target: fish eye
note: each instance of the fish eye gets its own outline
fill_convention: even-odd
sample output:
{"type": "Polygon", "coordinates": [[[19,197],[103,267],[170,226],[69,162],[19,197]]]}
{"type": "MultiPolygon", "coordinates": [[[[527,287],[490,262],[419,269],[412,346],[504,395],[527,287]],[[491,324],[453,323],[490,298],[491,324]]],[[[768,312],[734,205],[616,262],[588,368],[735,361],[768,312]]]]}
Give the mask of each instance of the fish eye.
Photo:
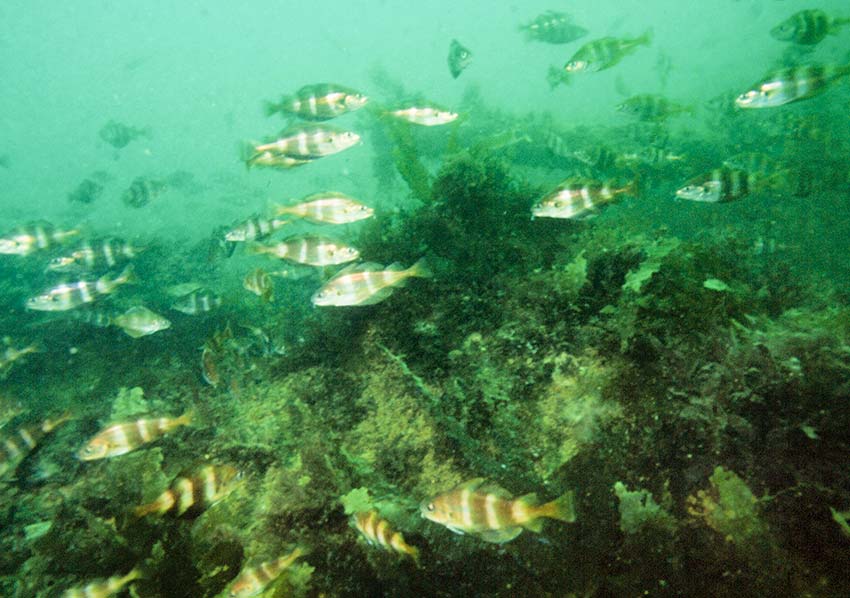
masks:
{"type": "Polygon", "coordinates": [[[435,510],[435,506],[433,502],[432,503],[428,503],[427,507],[426,505],[426,510],[430,512],[432,512],[435,510]]]}

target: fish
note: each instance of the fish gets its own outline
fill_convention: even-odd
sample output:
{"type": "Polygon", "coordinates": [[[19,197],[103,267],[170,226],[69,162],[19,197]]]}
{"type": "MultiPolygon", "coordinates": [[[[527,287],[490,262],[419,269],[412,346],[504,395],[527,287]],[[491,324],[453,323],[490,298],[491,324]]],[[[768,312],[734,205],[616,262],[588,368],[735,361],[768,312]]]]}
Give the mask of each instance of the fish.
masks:
{"type": "Polygon", "coordinates": [[[90,204],[100,197],[104,189],[103,185],[96,181],[89,179],[84,179],[74,190],[68,194],[68,198],[69,202],[73,203],[90,204]]]}
{"type": "Polygon", "coordinates": [[[135,208],[141,208],[162,194],[167,188],[166,182],[156,180],[146,177],[137,177],[131,183],[130,187],[122,194],[121,199],[127,206],[135,208]]]}
{"type": "Polygon", "coordinates": [[[289,554],[270,561],[264,562],[256,566],[243,569],[231,584],[227,592],[228,598],[250,598],[258,595],[296,561],[304,553],[300,548],[296,548],[289,554]]]}
{"type": "Polygon", "coordinates": [[[827,35],[836,33],[844,26],[850,23],[850,18],[834,18],[819,9],[805,9],[795,13],[771,29],[770,34],[774,39],[804,45],[815,45],[821,42],[827,35]]]}
{"type": "Polygon", "coordinates": [[[409,556],[419,565],[419,549],[408,544],[401,533],[392,529],[387,521],[381,518],[375,509],[356,513],[352,518],[352,522],[358,531],[370,545],[375,546],[409,556]]]}
{"type": "Polygon", "coordinates": [[[636,163],[645,164],[658,167],[672,162],[684,160],[685,156],[681,154],[677,154],[660,147],[649,145],[636,152],[622,154],[617,157],[617,166],[632,165],[636,163]]]}
{"type": "Polygon", "coordinates": [[[487,542],[502,543],[515,539],[525,528],[538,533],[542,530],[543,519],[549,518],[571,523],[576,520],[574,505],[573,492],[569,491],[553,501],[539,505],[535,494],[529,494],[515,499],[505,490],[495,484],[487,482],[482,478],[475,478],[459,485],[453,489],[422,502],[420,508],[421,517],[442,525],[456,533],[474,535],[487,542]]]}
{"type": "Polygon", "coordinates": [[[742,170],[757,176],[766,176],[779,171],[781,167],[778,160],[767,154],[759,152],[744,152],[732,156],[723,161],[723,165],[729,168],[734,169],[742,170]]]}
{"type": "Polygon", "coordinates": [[[552,191],[543,197],[532,209],[532,218],[538,217],[568,219],[585,217],[594,213],[603,206],[612,203],[621,195],[628,194],[635,195],[637,190],[637,182],[633,181],[622,187],[616,187],[609,184],[591,179],[568,179],[560,184],[552,191]]]}
{"type": "Polygon", "coordinates": [[[519,31],[524,32],[526,39],[552,44],[564,44],[569,43],[587,35],[588,31],[584,28],[573,23],[572,17],[565,13],[549,10],[527,24],[518,26],[519,31]]]}
{"type": "Polygon", "coordinates": [[[112,278],[107,274],[94,281],[83,280],[71,283],[62,283],[47,290],[43,293],[29,299],[26,303],[26,309],[41,311],[64,311],[76,308],[94,301],[100,297],[111,294],[122,285],[134,282],[136,279],[131,265],[128,265],[118,277],[112,278]]]}
{"type": "Polygon", "coordinates": [[[344,264],[358,259],[360,255],[358,250],[329,237],[314,235],[302,235],[287,238],[273,245],[267,245],[255,244],[248,249],[253,253],[269,255],[294,262],[314,266],[324,266],[344,264]]]}
{"type": "Polygon", "coordinates": [[[183,297],[192,293],[203,289],[205,287],[201,283],[193,281],[178,283],[165,288],[165,291],[168,296],[175,297],[183,297]]]}
{"type": "Polygon", "coordinates": [[[198,315],[211,312],[218,308],[222,305],[222,300],[220,296],[213,292],[208,290],[195,290],[182,297],[171,305],[171,308],[187,315],[198,315]]]}
{"type": "Polygon", "coordinates": [[[818,95],[826,90],[834,82],[850,74],[850,64],[840,66],[830,65],[809,64],[775,70],[769,73],[756,83],[747,91],[739,95],[735,100],[735,104],[740,108],[752,109],[778,107],[796,101],[807,99],[818,95]]]}
{"type": "Polygon", "coordinates": [[[68,589],[62,594],[62,598],[109,598],[119,593],[128,584],[142,577],[141,569],[137,567],[123,576],[115,576],[105,579],[95,580],[82,587],[68,589]]]}
{"type": "Polygon", "coordinates": [[[215,388],[221,383],[221,376],[218,365],[219,357],[218,353],[206,344],[202,348],[201,358],[200,362],[201,368],[201,376],[205,383],[215,388]]]}
{"type": "Polygon", "coordinates": [[[38,251],[50,249],[66,242],[69,238],[79,235],[80,231],[76,229],[62,230],[45,221],[36,221],[20,227],[0,237],[0,254],[26,256],[38,251]]]}
{"type": "Polygon", "coordinates": [[[310,163],[314,160],[311,158],[297,158],[272,152],[273,151],[267,150],[260,152],[256,152],[253,144],[248,144],[242,152],[242,158],[246,165],[246,168],[259,167],[273,168],[285,170],[310,163]]]}
{"type": "MultiPolygon", "coordinates": [[[[563,68],[564,73],[571,74],[586,72],[598,72],[612,67],[619,63],[623,58],[631,54],[641,46],[649,46],[652,40],[652,34],[651,30],[636,38],[630,39],[624,39],[612,37],[606,37],[597,39],[584,44],[570,59],[563,68]]],[[[562,82],[568,82],[562,78],[562,82]]]]}
{"type": "Polygon", "coordinates": [[[38,445],[45,436],[55,430],[58,426],[72,418],[67,413],[55,418],[47,419],[38,425],[22,425],[13,434],[0,438],[0,478],[11,472],[15,471],[20,464],[38,445]]]}
{"type": "Polygon", "coordinates": [[[101,139],[116,149],[121,149],[125,147],[134,140],[143,137],[151,137],[151,131],[149,127],[141,128],[126,125],[116,121],[110,120],[100,129],[98,134],[101,139]]]}
{"type": "Polygon", "coordinates": [[[617,162],[619,155],[604,145],[596,145],[589,148],[576,150],[572,152],[572,157],[586,165],[601,171],[605,171],[616,167],[617,162]]]}
{"type": "Polygon", "coordinates": [[[453,39],[450,44],[448,56],[448,64],[450,72],[453,78],[457,79],[462,72],[471,64],[473,56],[471,51],[455,39],[453,39]]]}
{"type": "Polygon", "coordinates": [[[52,258],[47,266],[47,270],[62,272],[81,268],[90,271],[106,270],[124,265],[136,257],[140,249],[123,239],[116,237],[106,237],[89,240],[84,240],[70,253],[52,258]]]}
{"type": "Polygon", "coordinates": [[[4,379],[10,371],[14,363],[26,355],[40,351],[35,343],[28,346],[18,349],[8,345],[0,352],[0,380],[4,379]]]}
{"type": "Polygon", "coordinates": [[[287,206],[277,206],[274,213],[278,216],[288,216],[302,218],[314,223],[325,224],[347,224],[372,217],[374,213],[373,209],[342,193],[334,191],[328,191],[313,194],[303,198],[298,204],[287,206]]]}
{"type": "Polygon", "coordinates": [[[129,336],[133,338],[139,338],[153,334],[159,331],[167,329],[171,326],[171,322],[164,317],[143,306],[135,306],[130,308],[124,313],[113,318],[112,321],[114,325],[120,328],[129,336]]]}
{"type": "Polygon", "coordinates": [[[268,219],[260,218],[256,216],[252,217],[226,231],[223,238],[227,242],[243,242],[260,240],[270,235],[280,228],[289,223],[289,220],[276,218],[268,219]]]}
{"type": "Polygon", "coordinates": [[[738,168],[732,168],[724,165],[701,174],[691,179],[676,191],[676,197],[693,201],[709,203],[724,203],[743,198],[753,192],[775,187],[788,181],[789,172],[785,171],[780,171],[770,176],[765,177],[753,174],[738,168]]]}
{"type": "Polygon", "coordinates": [[[78,458],[83,461],[98,460],[123,455],[155,440],[177,428],[191,424],[193,416],[192,411],[188,411],[181,416],[174,418],[167,417],[143,418],[128,422],[123,422],[110,424],[87,442],[77,453],[78,458]]]}
{"type": "Polygon", "coordinates": [[[274,155],[280,155],[299,160],[312,160],[332,155],[345,150],[359,143],[361,137],[356,133],[333,128],[329,125],[319,124],[298,124],[288,128],[281,132],[276,139],[268,142],[252,145],[255,155],[270,151],[274,155]]]}
{"type": "Polygon", "coordinates": [[[246,275],[243,281],[243,287],[261,298],[264,302],[272,302],[274,299],[274,287],[271,278],[266,271],[261,268],[257,268],[246,275]]]}
{"type": "Polygon", "coordinates": [[[639,94],[629,98],[617,106],[617,110],[623,113],[634,117],[641,121],[648,122],[659,122],[664,120],[671,116],[684,113],[693,113],[693,108],[672,101],[663,96],[655,94],[639,94]]]}
{"type": "Polygon", "coordinates": [[[387,112],[388,115],[400,120],[413,124],[424,126],[437,126],[447,124],[456,120],[460,114],[432,106],[425,106],[417,107],[414,106],[387,112]]]}
{"type": "Polygon", "coordinates": [[[193,515],[199,514],[212,506],[233,491],[240,476],[240,472],[235,467],[226,464],[220,465],[208,464],[190,472],[180,475],[174,479],[168,488],[153,501],[134,508],[133,513],[136,517],[141,517],[151,514],[162,515],[168,513],[178,517],[188,514],[193,515]]]}
{"type": "Polygon", "coordinates": [[[114,325],[113,318],[113,313],[107,311],[91,309],[82,309],[68,312],[68,317],[76,321],[82,322],[97,328],[107,328],[114,325]]]}
{"type": "Polygon", "coordinates": [[[344,269],[321,287],[312,297],[312,303],[317,306],[360,306],[376,304],[388,298],[397,287],[405,283],[407,279],[414,277],[429,278],[432,274],[423,257],[407,269],[396,263],[384,268],[380,265],[372,263],[356,264],[344,269]]]}
{"type": "Polygon", "coordinates": [[[292,95],[284,95],[279,102],[266,102],[265,107],[266,116],[271,116],[277,113],[293,116],[306,120],[317,121],[329,120],[350,112],[358,110],[368,103],[368,96],[347,87],[330,83],[317,83],[303,86],[292,95]]]}

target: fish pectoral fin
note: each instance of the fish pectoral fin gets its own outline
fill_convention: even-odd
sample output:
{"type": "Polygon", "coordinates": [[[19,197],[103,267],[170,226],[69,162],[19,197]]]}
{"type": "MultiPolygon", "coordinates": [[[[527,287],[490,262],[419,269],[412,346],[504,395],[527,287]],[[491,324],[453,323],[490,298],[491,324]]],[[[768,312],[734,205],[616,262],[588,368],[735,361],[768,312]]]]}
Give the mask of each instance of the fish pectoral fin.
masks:
{"type": "Polygon", "coordinates": [[[460,535],[464,535],[465,533],[463,530],[455,526],[449,525],[445,526],[451,531],[456,534],[460,535]]]}
{"type": "Polygon", "coordinates": [[[485,531],[478,534],[479,538],[484,541],[494,543],[504,543],[512,540],[518,536],[522,532],[523,528],[518,526],[516,527],[511,527],[485,531]]]}
{"type": "Polygon", "coordinates": [[[538,517],[526,522],[523,526],[524,528],[536,533],[542,532],[543,526],[543,517],[538,517]]]}
{"type": "Polygon", "coordinates": [[[376,292],[366,299],[356,304],[359,306],[363,306],[376,304],[384,300],[390,296],[394,291],[394,287],[387,287],[376,292]]]}

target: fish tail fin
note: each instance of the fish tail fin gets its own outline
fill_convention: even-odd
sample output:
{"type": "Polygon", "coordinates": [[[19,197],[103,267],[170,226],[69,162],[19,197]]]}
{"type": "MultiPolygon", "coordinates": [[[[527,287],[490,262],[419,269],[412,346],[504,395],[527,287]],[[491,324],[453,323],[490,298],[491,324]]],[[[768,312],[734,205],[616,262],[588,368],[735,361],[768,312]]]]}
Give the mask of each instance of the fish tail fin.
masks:
{"type": "Polygon", "coordinates": [[[570,523],[575,522],[576,518],[574,502],[574,493],[571,489],[558,498],[541,506],[536,510],[539,516],[558,520],[570,523]]]}
{"type": "Polygon", "coordinates": [[[286,102],[287,98],[285,95],[280,102],[269,101],[265,101],[263,105],[263,110],[266,117],[270,117],[277,113],[283,112],[283,108],[286,102]]]}
{"type": "Polygon", "coordinates": [[[182,426],[180,425],[190,426],[196,418],[196,412],[194,408],[190,408],[180,416],[174,422],[176,426],[182,426]]]}
{"type": "Polygon", "coordinates": [[[246,141],[248,140],[239,142],[238,147],[238,152],[240,161],[244,162],[246,166],[246,169],[250,169],[253,165],[253,158],[257,155],[256,146],[257,144],[252,141],[246,141]]]}
{"type": "Polygon", "coordinates": [[[422,257],[407,270],[408,274],[413,277],[429,278],[433,277],[433,273],[429,267],[426,258],[422,257]]]}
{"type": "Polygon", "coordinates": [[[420,553],[419,549],[414,546],[409,546],[406,552],[411,557],[415,564],[417,568],[421,568],[420,553]]]}
{"type": "Polygon", "coordinates": [[[140,579],[146,578],[146,573],[140,565],[137,565],[123,577],[121,581],[127,583],[140,579]]]}
{"type": "Polygon", "coordinates": [[[137,518],[141,518],[153,513],[156,513],[160,511],[160,502],[157,500],[152,502],[142,505],[135,507],[132,512],[133,516],[137,518]]]}
{"type": "Polygon", "coordinates": [[[550,65],[546,78],[550,88],[550,90],[554,90],[558,85],[562,84],[566,85],[571,83],[566,71],[557,67],[550,65]]]}
{"type": "Polygon", "coordinates": [[[654,36],[654,32],[653,28],[649,28],[639,37],[634,40],[637,45],[643,45],[647,46],[651,45],[654,36]]]}
{"type": "Polygon", "coordinates": [[[72,415],[70,411],[66,411],[62,413],[62,414],[55,418],[49,418],[43,423],[41,428],[44,433],[49,433],[60,425],[72,419],[72,415]]]}
{"type": "Polygon", "coordinates": [[[635,170],[634,175],[631,181],[624,187],[624,192],[628,194],[636,197],[640,197],[641,193],[641,180],[639,172],[635,170]]]}
{"type": "Polygon", "coordinates": [[[268,250],[264,244],[258,243],[252,243],[246,246],[246,253],[253,255],[262,254],[267,253],[268,250]]]}
{"type": "Polygon", "coordinates": [[[110,281],[106,278],[105,281],[112,286],[118,286],[122,284],[130,284],[138,282],[138,278],[135,274],[134,269],[132,264],[128,264],[120,274],[115,279],[110,281]]]}

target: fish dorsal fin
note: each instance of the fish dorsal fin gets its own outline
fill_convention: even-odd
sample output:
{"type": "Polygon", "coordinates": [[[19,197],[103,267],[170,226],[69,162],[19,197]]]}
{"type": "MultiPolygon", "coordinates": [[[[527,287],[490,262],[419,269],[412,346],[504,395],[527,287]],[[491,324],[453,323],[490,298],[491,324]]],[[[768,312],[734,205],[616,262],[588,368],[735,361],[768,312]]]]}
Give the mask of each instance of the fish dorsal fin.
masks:
{"type": "Polygon", "coordinates": [[[486,479],[482,477],[477,477],[479,478],[474,478],[459,484],[455,487],[455,490],[462,491],[467,491],[474,492],[478,490],[482,485],[486,483],[486,479]]]}
{"type": "Polygon", "coordinates": [[[523,528],[518,526],[512,527],[484,531],[476,535],[483,541],[494,543],[504,543],[512,540],[518,536],[522,532],[523,528]]]}
{"type": "Polygon", "coordinates": [[[478,491],[484,493],[493,495],[504,500],[509,500],[513,498],[512,494],[494,482],[487,482],[478,487],[478,491]]]}
{"type": "Polygon", "coordinates": [[[406,269],[403,265],[398,262],[394,262],[385,268],[388,271],[402,271],[406,269]]]}

